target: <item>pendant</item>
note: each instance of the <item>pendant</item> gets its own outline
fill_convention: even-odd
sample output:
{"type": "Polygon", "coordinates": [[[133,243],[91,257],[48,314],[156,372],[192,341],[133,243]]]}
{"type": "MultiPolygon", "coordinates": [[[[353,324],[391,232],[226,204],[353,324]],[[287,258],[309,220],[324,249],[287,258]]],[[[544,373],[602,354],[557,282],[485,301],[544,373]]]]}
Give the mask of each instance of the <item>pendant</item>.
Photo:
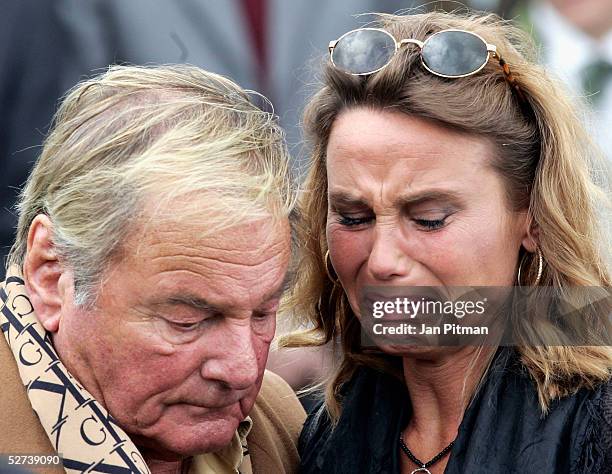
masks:
{"type": "Polygon", "coordinates": [[[420,467],[412,471],[411,474],[421,473],[430,474],[432,473],[428,470],[428,469],[424,467],[420,467]]]}

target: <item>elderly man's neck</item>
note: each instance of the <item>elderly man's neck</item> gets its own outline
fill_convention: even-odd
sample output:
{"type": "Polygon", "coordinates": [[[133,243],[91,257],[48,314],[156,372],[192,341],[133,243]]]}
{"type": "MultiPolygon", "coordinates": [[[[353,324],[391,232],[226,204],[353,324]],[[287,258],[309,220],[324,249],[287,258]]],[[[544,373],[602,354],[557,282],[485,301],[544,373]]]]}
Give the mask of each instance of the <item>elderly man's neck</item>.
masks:
{"type": "Polygon", "coordinates": [[[153,452],[144,448],[139,447],[140,451],[144,458],[145,462],[149,468],[152,474],[188,474],[191,464],[192,458],[176,458],[161,456],[157,452],[153,452]]]}

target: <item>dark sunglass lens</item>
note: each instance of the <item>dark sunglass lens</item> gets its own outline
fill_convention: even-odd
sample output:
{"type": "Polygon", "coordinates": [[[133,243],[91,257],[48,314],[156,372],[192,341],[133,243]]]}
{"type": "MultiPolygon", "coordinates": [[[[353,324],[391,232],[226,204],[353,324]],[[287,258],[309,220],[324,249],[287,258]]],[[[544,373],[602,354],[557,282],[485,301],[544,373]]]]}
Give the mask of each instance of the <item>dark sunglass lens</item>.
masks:
{"type": "Polygon", "coordinates": [[[367,29],[362,29],[351,32],[340,38],[333,50],[332,55],[332,59],[335,66],[351,74],[366,74],[374,72],[380,69],[388,63],[395,51],[395,40],[388,34],[383,31],[367,29]]]}
{"type": "Polygon", "coordinates": [[[459,31],[444,31],[430,37],[425,43],[422,50],[422,55],[423,61],[428,68],[435,73],[446,76],[455,77],[469,74],[477,70],[486,63],[488,56],[487,47],[483,40],[471,33],[459,31]]]}

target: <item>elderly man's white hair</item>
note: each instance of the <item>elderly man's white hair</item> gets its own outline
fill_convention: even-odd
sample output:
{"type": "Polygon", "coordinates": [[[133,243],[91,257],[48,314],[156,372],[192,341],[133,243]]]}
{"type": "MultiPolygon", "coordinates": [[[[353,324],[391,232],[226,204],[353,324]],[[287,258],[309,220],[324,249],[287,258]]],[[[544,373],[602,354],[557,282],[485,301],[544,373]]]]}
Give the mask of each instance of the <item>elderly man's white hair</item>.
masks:
{"type": "Polygon", "coordinates": [[[66,96],[55,117],[53,126],[18,202],[19,220],[16,240],[9,257],[9,264],[24,265],[29,227],[36,214],[45,213],[53,223],[53,241],[61,261],[73,270],[75,281],[75,302],[79,305],[93,304],[104,271],[121,250],[123,242],[133,230],[155,224],[160,218],[185,221],[208,219],[210,232],[238,223],[270,216],[280,221],[291,215],[296,195],[290,174],[284,136],[273,114],[258,109],[246,92],[227,78],[189,66],[165,66],[151,67],[113,66],[106,73],[78,84],[66,96]]]}

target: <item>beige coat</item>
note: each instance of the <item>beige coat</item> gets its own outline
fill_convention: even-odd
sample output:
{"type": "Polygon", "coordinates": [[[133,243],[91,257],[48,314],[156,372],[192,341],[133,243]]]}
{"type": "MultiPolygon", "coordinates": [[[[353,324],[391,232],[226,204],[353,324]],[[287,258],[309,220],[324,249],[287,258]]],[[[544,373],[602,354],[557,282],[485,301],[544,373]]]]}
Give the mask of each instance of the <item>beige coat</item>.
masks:
{"type": "MultiPolygon", "coordinates": [[[[247,439],[250,456],[254,474],[277,474],[297,472],[299,461],[297,450],[297,440],[305,418],[304,411],[292,390],[280,377],[266,370],[262,387],[250,415],[253,421],[253,425],[247,439]]],[[[30,403],[19,375],[16,363],[5,338],[0,336],[0,455],[17,454],[56,454],[30,403]]],[[[35,470],[42,473],[63,472],[63,469],[46,469],[35,470]]]]}

